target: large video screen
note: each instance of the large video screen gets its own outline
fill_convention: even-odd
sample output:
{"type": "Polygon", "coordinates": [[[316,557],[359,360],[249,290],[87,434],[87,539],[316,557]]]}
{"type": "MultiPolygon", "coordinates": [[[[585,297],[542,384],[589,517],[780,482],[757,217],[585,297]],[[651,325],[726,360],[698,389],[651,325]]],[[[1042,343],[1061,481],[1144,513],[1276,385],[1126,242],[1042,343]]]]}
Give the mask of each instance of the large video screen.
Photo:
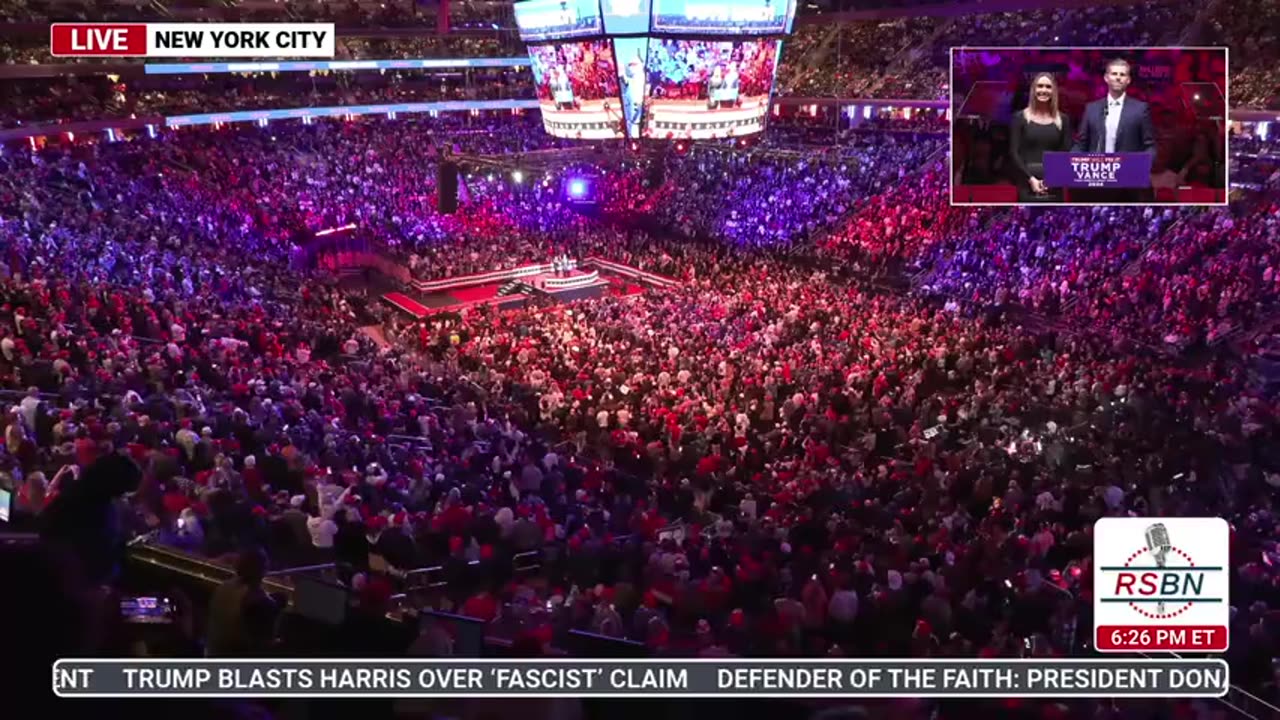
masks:
{"type": "Polygon", "coordinates": [[[619,104],[619,76],[610,41],[602,39],[550,45],[530,45],[529,49],[537,96],[547,133],[559,137],[586,139],[607,139],[623,137],[623,114],[619,104]]]}
{"type": "Polygon", "coordinates": [[[766,120],[773,81],[775,74],[780,41],[759,39],[730,41],[655,39],[650,39],[646,66],[649,102],[643,119],[643,137],[662,139],[680,138],[705,139],[745,135],[762,131],[766,120]]]}
{"type": "Polygon", "coordinates": [[[601,0],[605,31],[611,35],[639,34],[648,32],[651,10],[651,0],[601,0]]]}
{"type": "Polygon", "coordinates": [[[652,29],[653,33],[714,34],[780,34],[789,32],[795,15],[795,0],[652,0],[652,29]]]}
{"type": "Polygon", "coordinates": [[[627,136],[634,139],[642,137],[643,114],[647,92],[647,83],[646,62],[650,40],[644,36],[639,38],[613,38],[615,58],[619,75],[619,86],[627,136]]]}
{"type": "Polygon", "coordinates": [[[604,34],[598,0],[526,0],[514,4],[515,19],[521,39],[528,42],[584,37],[604,34]]]}

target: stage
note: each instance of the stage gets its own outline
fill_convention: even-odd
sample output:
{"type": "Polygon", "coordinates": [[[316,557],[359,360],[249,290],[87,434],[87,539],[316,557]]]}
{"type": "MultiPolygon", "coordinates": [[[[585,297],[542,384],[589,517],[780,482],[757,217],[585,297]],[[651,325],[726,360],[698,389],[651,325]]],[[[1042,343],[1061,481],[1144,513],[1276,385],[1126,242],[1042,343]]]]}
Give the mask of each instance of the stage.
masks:
{"type": "Polygon", "coordinates": [[[553,263],[523,265],[514,268],[436,280],[411,280],[404,291],[384,294],[382,300],[417,319],[441,312],[456,312],[479,305],[494,305],[502,309],[518,308],[535,299],[569,302],[602,296],[611,292],[624,295],[642,292],[645,287],[669,288],[678,285],[678,281],[600,258],[590,257],[581,262],[563,259],[553,263]]]}
{"type": "Polygon", "coordinates": [[[474,283],[470,281],[480,276],[470,276],[452,279],[447,286],[416,293],[411,297],[405,293],[390,293],[384,296],[385,300],[397,308],[417,317],[423,317],[441,311],[456,312],[473,306],[493,304],[502,309],[518,308],[538,298],[565,302],[602,296],[610,289],[610,283],[601,277],[599,272],[575,269],[566,272],[498,273],[512,276],[500,280],[474,283]]]}

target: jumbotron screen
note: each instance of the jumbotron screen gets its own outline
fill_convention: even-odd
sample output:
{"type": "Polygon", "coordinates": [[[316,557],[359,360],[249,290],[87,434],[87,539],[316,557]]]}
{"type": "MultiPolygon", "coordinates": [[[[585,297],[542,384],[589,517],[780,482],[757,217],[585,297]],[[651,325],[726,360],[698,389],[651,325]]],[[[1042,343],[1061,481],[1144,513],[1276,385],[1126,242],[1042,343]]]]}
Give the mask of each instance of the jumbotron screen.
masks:
{"type": "Polygon", "coordinates": [[[623,114],[620,106],[618,73],[610,40],[601,39],[550,45],[531,45],[529,49],[536,91],[546,131],[553,136],[593,140],[624,137],[623,114]]]}
{"type": "Polygon", "coordinates": [[[513,7],[520,38],[527,42],[595,36],[604,33],[598,0],[526,0],[514,3],[513,7]]]}
{"type": "Polygon", "coordinates": [[[795,0],[652,0],[651,31],[656,34],[734,35],[784,34],[790,31],[795,15],[795,0]]]}
{"type": "Polygon", "coordinates": [[[610,35],[631,35],[648,33],[649,29],[651,10],[651,0],[601,0],[603,21],[606,33],[610,35]]]}
{"type": "Polygon", "coordinates": [[[653,38],[649,40],[646,66],[647,100],[641,125],[643,137],[661,139],[681,138],[694,140],[738,136],[761,132],[765,126],[781,41],[770,39],[719,41],[653,38]]]}
{"type": "Polygon", "coordinates": [[[602,35],[629,35],[652,34],[732,36],[773,35],[789,33],[793,26],[796,10],[795,0],[524,0],[513,5],[520,37],[528,43],[588,37],[602,35]]]}

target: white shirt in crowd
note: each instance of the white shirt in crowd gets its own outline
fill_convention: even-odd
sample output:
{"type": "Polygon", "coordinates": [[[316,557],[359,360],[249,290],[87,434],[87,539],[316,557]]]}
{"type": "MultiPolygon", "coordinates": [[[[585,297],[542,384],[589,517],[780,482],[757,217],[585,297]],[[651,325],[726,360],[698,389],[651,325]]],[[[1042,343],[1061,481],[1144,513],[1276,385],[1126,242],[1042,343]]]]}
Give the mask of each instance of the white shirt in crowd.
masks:
{"type": "Polygon", "coordinates": [[[334,539],[338,531],[337,524],[328,518],[312,516],[307,520],[307,529],[310,535],[314,547],[325,549],[333,547],[334,539]]]}

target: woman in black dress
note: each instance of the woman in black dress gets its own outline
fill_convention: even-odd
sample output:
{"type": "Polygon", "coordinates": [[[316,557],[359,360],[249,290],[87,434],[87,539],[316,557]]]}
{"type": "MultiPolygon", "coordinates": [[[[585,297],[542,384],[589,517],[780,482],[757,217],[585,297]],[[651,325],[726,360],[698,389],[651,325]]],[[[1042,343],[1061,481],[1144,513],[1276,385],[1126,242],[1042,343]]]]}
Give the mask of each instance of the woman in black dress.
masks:
{"type": "Polygon", "coordinates": [[[1017,171],[1018,200],[1022,203],[1062,202],[1064,198],[1062,189],[1050,189],[1044,185],[1044,152],[1070,151],[1072,135],[1069,119],[1059,109],[1058,87],[1052,73],[1039,73],[1032,79],[1028,107],[1014,114],[1010,130],[1010,157],[1017,171]]]}

